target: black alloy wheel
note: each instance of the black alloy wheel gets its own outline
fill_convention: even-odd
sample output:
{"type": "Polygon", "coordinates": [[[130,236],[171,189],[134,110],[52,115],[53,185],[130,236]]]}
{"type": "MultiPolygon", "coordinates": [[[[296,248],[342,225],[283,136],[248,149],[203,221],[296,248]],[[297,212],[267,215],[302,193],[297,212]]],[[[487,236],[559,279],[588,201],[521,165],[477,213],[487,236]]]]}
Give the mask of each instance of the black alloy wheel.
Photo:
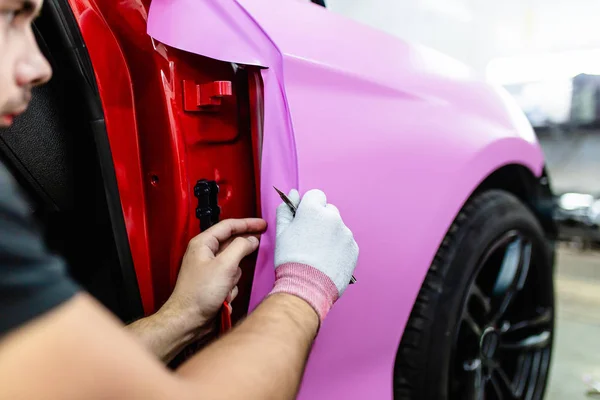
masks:
{"type": "Polygon", "coordinates": [[[477,193],[464,205],[445,235],[426,275],[407,322],[398,349],[394,371],[394,400],[470,400],[495,399],[542,400],[546,386],[550,367],[554,332],[554,284],[553,280],[555,244],[531,209],[521,200],[510,192],[495,189],[477,193]]]}
{"type": "Polygon", "coordinates": [[[512,230],[499,237],[482,257],[475,278],[470,285],[468,295],[462,311],[461,324],[456,336],[453,357],[455,374],[450,381],[450,392],[456,399],[533,399],[540,398],[549,369],[554,320],[552,303],[552,287],[543,287],[535,278],[535,270],[529,267],[534,260],[532,243],[523,232],[512,230]]]}

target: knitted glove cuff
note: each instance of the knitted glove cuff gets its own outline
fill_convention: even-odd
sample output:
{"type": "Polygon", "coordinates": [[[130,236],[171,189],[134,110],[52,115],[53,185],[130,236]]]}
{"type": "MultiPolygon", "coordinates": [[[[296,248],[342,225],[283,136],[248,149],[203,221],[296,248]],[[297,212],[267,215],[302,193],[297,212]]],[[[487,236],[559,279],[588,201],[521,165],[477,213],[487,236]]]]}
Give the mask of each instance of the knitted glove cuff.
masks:
{"type": "Polygon", "coordinates": [[[311,266],[303,264],[290,262],[277,267],[275,271],[276,273],[275,284],[270,294],[279,293],[287,293],[301,298],[311,305],[318,315],[322,322],[332,306],[339,297],[338,289],[332,280],[322,272],[311,266]]]}

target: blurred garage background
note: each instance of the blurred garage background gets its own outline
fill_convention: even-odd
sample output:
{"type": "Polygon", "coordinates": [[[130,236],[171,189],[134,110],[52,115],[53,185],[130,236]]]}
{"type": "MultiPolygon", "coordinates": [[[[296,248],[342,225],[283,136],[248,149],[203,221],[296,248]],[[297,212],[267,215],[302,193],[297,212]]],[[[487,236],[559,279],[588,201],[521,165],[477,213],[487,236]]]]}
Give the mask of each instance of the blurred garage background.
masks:
{"type": "Polygon", "coordinates": [[[452,56],[471,67],[483,78],[505,87],[519,103],[537,132],[547,159],[549,172],[558,205],[555,217],[560,227],[561,239],[558,252],[557,273],[558,321],[551,380],[546,398],[553,400],[590,398],[596,380],[600,381],[600,28],[600,0],[326,0],[327,5],[331,10],[408,40],[424,44],[452,56]]]}

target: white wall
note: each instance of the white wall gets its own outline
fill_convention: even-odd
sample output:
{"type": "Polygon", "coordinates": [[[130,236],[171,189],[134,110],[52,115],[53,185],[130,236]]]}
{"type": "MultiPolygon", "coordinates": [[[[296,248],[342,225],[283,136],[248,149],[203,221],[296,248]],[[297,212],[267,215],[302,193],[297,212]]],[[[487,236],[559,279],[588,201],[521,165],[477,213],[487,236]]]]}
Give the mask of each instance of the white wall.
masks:
{"type": "Polygon", "coordinates": [[[483,75],[489,62],[494,58],[527,54],[536,54],[576,49],[600,48],[600,0],[326,0],[329,9],[400,37],[436,48],[468,64],[483,75]]]}

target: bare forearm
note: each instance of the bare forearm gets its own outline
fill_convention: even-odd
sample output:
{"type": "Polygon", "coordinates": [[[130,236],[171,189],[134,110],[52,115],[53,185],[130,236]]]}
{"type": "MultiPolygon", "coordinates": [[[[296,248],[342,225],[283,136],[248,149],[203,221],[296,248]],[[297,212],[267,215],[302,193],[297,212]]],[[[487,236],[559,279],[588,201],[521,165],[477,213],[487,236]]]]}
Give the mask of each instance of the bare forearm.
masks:
{"type": "Polygon", "coordinates": [[[202,387],[205,391],[210,388],[219,388],[215,393],[210,393],[211,398],[278,399],[291,399],[295,398],[301,380],[308,355],[318,328],[319,321],[316,312],[304,301],[288,294],[276,294],[267,298],[245,320],[226,336],[206,348],[183,365],[177,372],[186,380],[211,383],[202,387]]]}
{"type": "Polygon", "coordinates": [[[148,350],[165,363],[171,361],[183,348],[194,340],[210,332],[210,327],[193,328],[187,325],[186,317],[171,311],[168,308],[159,310],[156,314],[138,320],[126,326],[126,329],[136,337],[148,350]]]}

